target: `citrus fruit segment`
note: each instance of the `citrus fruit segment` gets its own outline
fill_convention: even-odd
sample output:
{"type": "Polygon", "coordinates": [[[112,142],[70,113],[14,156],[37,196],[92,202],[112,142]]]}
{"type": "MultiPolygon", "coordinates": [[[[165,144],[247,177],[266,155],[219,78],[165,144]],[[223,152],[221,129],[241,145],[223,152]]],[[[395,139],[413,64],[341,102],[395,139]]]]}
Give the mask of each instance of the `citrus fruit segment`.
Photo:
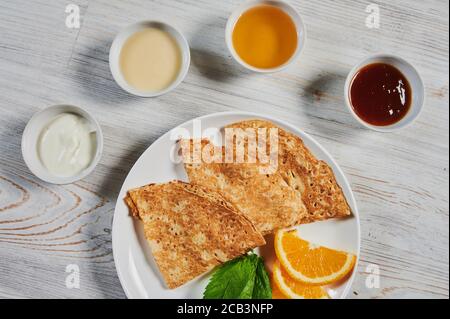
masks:
{"type": "Polygon", "coordinates": [[[273,299],[280,299],[286,298],[295,299],[328,299],[329,297],[325,289],[320,286],[308,285],[298,281],[289,276],[289,274],[281,267],[279,262],[275,261],[273,268],[273,281],[276,287],[273,291],[273,299]]]}
{"type": "Polygon", "coordinates": [[[285,296],[281,291],[278,286],[275,282],[272,273],[271,279],[270,277],[270,282],[272,290],[272,299],[289,299],[289,297],[285,296]]]}
{"type": "Polygon", "coordinates": [[[351,272],[356,262],[356,256],[349,253],[315,245],[299,237],[296,230],[285,231],[280,230],[276,232],[274,245],[277,257],[283,267],[292,278],[310,285],[326,285],[337,281],[341,279],[351,272]]]}

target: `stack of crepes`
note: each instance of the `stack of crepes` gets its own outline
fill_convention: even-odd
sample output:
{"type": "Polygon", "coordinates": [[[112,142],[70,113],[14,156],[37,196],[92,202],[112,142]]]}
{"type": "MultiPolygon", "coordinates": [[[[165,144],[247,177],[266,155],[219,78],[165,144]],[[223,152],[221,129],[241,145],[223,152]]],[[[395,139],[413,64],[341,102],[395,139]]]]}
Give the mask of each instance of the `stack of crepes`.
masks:
{"type": "Polygon", "coordinates": [[[181,148],[189,183],[175,181],[163,184],[151,184],[129,191],[125,200],[134,216],[144,222],[145,235],[150,245],[155,260],[169,288],[177,287],[220,264],[265,244],[263,236],[285,228],[330,218],[350,216],[351,211],[330,167],[326,163],[315,158],[299,137],[280,128],[268,121],[250,120],[232,124],[227,127],[237,132],[228,143],[233,151],[230,162],[229,151],[223,146],[217,146],[208,140],[180,140],[181,148]],[[275,149],[275,153],[258,153],[262,141],[238,138],[240,133],[247,133],[264,129],[267,134],[265,151],[275,149]],[[244,147],[243,161],[237,154],[237,148],[241,149],[242,142],[244,147]],[[277,133],[276,141],[269,138],[270,128],[277,133]],[[195,156],[195,150],[200,151],[202,157],[195,156]],[[250,143],[257,143],[256,148],[250,143]]]}

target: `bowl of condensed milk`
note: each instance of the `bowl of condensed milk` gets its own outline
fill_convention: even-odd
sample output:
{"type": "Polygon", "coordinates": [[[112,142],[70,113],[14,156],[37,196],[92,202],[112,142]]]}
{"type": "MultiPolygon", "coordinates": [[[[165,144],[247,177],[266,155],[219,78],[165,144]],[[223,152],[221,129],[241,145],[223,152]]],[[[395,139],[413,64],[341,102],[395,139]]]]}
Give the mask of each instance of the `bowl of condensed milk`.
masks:
{"type": "Polygon", "coordinates": [[[79,180],[91,173],[100,160],[103,147],[103,137],[100,125],[91,114],[79,107],[71,105],[55,105],[44,109],[34,114],[26,126],[22,136],[22,154],[25,162],[32,173],[42,180],[54,184],[68,184],[79,180]]]}
{"type": "Polygon", "coordinates": [[[126,27],[118,33],[113,42],[110,49],[109,60],[110,69],[114,79],[121,88],[132,94],[143,97],[155,97],[166,93],[172,90],[182,82],[188,71],[190,62],[190,55],[189,46],[187,41],[180,31],[174,27],[163,22],[155,21],[143,21],[126,27]]]}

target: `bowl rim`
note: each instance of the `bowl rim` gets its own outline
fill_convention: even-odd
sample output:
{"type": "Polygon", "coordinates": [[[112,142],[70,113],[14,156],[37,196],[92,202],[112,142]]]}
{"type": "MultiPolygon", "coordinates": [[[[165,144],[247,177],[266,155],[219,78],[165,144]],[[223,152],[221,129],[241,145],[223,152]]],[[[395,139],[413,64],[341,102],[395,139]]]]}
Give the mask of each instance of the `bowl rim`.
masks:
{"type": "Polygon", "coordinates": [[[81,180],[90,174],[95,168],[100,161],[103,151],[103,135],[101,127],[97,120],[85,108],[70,104],[58,104],[44,108],[33,114],[33,115],[28,122],[22,134],[21,145],[22,157],[29,170],[37,177],[43,181],[53,184],[63,185],[64,184],[69,184],[81,180]],[[35,153],[35,157],[30,157],[26,147],[32,147],[36,149],[38,137],[33,145],[29,145],[30,134],[33,134],[31,126],[41,116],[46,113],[50,113],[46,117],[46,124],[43,124],[42,127],[49,123],[52,119],[61,114],[66,113],[74,113],[86,119],[96,129],[96,148],[95,155],[88,167],[84,169],[77,174],[65,177],[51,174],[42,164],[37,151],[35,153]],[[32,163],[37,160],[41,165],[42,168],[36,169],[36,166],[32,163]],[[57,113],[51,115],[51,111],[55,111],[57,113]]]}
{"type": "Polygon", "coordinates": [[[229,52],[235,61],[243,67],[257,73],[273,73],[281,71],[285,69],[296,62],[302,54],[306,45],[307,37],[307,32],[305,24],[300,14],[292,5],[285,1],[281,0],[247,0],[239,5],[239,6],[232,11],[228,18],[225,29],[225,41],[229,52]],[[298,41],[297,42],[297,46],[295,51],[288,61],[279,66],[272,68],[257,68],[245,62],[237,53],[233,46],[232,35],[234,28],[241,15],[245,12],[259,5],[269,5],[277,7],[284,11],[284,12],[290,16],[296,27],[298,41]],[[295,16],[283,9],[287,8],[295,14],[295,16]]]}
{"type": "Polygon", "coordinates": [[[380,53],[382,52],[368,55],[358,61],[352,68],[347,75],[344,87],[344,98],[346,106],[348,110],[355,120],[365,127],[378,132],[386,133],[398,131],[411,125],[415,122],[423,111],[426,99],[424,82],[418,70],[409,62],[403,58],[397,55],[386,53],[380,53]],[[423,100],[419,103],[417,114],[407,120],[405,117],[394,123],[386,126],[379,126],[368,123],[359,117],[354,110],[349,97],[351,84],[357,72],[366,66],[376,62],[376,60],[386,59],[397,60],[406,66],[416,74],[418,80],[413,86],[413,82],[409,80],[412,90],[415,91],[419,90],[423,100]]]}
{"type": "Polygon", "coordinates": [[[110,47],[109,54],[109,65],[110,71],[116,83],[125,91],[133,95],[144,97],[156,97],[168,93],[177,87],[185,78],[189,69],[191,61],[191,57],[189,44],[186,38],[178,28],[161,20],[154,19],[150,20],[142,20],[128,25],[122,28],[115,36],[110,47]],[[155,27],[162,30],[168,31],[178,44],[182,57],[182,63],[177,78],[168,86],[162,90],[158,91],[143,91],[135,88],[127,83],[121,73],[118,59],[120,55],[123,46],[128,38],[139,30],[148,27],[155,27]]]}

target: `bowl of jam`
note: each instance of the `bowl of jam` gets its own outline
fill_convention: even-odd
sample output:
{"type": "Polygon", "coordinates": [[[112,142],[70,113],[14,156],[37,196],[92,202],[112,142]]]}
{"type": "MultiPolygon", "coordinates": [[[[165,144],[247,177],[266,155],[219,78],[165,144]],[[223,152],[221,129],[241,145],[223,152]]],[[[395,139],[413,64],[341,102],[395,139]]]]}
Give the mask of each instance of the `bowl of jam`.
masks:
{"type": "Polygon", "coordinates": [[[390,132],[404,127],[412,123],[419,115],[423,107],[424,101],[424,87],[422,79],[416,69],[409,63],[403,59],[392,55],[378,54],[366,58],[355,66],[350,72],[347,78],[345,86],[345,98],[348,109],[358,122],[367,127],[374,130],[384,132],[390,132]]]}

